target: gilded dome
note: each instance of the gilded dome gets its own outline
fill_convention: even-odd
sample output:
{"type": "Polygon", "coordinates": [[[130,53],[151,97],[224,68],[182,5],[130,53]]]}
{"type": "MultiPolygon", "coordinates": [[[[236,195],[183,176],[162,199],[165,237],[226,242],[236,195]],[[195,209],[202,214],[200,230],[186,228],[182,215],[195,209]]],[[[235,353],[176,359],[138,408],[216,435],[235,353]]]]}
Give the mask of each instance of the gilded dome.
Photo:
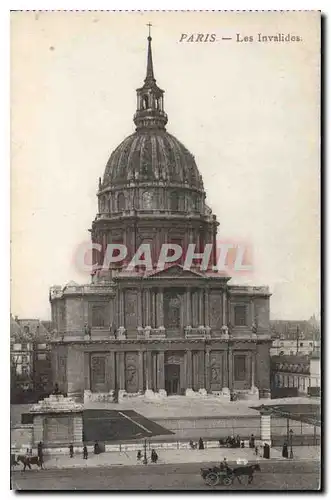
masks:
{"type": "Polygon", "coordinates": [[[133,134],[126,138],[112,153],[106,166],[102,184],[102,190],[111,187],[120,187],[130,182],[141,183],[151,183],[163,181],[167,183],[176,185],[180,184],[193,189],[203,190],[202,178],[199,172],[193,156],[181,142],[163,129],[155,128],[144,128],[138,130],[133,134]]]}

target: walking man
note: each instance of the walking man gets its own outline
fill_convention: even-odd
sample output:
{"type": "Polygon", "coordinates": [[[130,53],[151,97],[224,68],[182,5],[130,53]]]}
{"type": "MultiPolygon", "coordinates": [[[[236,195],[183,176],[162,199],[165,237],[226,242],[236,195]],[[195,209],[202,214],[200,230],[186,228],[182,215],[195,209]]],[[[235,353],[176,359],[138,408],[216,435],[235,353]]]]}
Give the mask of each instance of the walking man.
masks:
{"type": "Polygon", "coordinates": [[[74,454],[74,449],[73,444],[70,444],[69,448],[70,458],[73,458],[74,454]]]}
{"type": "Polygon", "coordinates": [[[37,446],[37,450],[39,463],[42,468],[43,460],[43,443],[40,441],[37,446]]]}
{"type": "Polygon", "coordinates": [[[88,457],[88,452],[87,447],[88,446],[84,445],[83,450],[83,459],[87,459],[88,457]]]}

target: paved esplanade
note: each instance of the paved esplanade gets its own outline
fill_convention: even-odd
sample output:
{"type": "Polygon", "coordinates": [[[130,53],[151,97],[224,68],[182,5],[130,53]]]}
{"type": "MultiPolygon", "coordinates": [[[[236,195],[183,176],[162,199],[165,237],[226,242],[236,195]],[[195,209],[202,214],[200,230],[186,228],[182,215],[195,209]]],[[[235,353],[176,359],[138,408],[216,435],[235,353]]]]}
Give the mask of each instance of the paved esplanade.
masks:
{"type": "Polygon", "coordinates": [[[320,484],[319,475],[319,463],[304,461],[281,462],[261,462],[261,472],[256,473],[252,484],[247,486],[247,480],[243,479],[242,486],[237,481],[230,487],[219,486],[212,488],[205,485],[199,473],[201,468],[209,464],[198,463],[194,464],[160,465],[150,464],[146,466],[122,467],[121,466],[85,469],[57,470],[14,472],[12,476],[12,485],[13,489],[30,490],[68,490],[72,489],[83,490],[179,490],[209,490],[213,489],[220,490],[228,489],[273,490],[317,490],[320,484]]]}

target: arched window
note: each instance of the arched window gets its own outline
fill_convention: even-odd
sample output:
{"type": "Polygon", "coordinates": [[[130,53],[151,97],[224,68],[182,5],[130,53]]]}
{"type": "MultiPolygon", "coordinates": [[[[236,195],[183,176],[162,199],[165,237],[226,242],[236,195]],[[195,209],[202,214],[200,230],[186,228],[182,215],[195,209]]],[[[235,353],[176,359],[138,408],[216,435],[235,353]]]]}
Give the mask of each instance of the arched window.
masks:
{"type": "Polygon", "coordinates": [[[142,105],[143,109],[148,109],[149,105],[148,99],[148,95],[147,97],[146,95],[142,97],[142,105]]]}
{"type": "Polygon", "coordinates": [[[142,199],[143,209],[148,210],[153,208],[153,193],[149,191],[145,191],[142,196],[142,199]]]}
{"type": "Polygon", "coordinates": [[[175,191],[173,191],[170,196],[170,207],[171,211],[178,211],[179,209],[179,194],[175,191]]]}
{"type": "Polygon", "coordinates": [[[125,210],[125,197],[123,193],[119,193],[117,199],[117,205],[118,211],[122,211],[125,210]]]}
{"type": "Polygon", "coordinates": [[[193,194],[192,197],[192,210],[194,211],[198,211],[199,209],[199,198],[197,194],[193,194]]]}

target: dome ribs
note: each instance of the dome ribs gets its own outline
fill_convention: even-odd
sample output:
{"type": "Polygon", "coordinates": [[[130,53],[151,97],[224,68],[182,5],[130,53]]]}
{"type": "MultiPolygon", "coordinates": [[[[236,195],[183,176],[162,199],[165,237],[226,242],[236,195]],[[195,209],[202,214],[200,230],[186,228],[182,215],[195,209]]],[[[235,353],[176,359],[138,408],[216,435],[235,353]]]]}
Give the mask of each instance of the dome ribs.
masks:
{"type": "Polygon", "coordinates": [[[140,138],[140,137],[136,134],[132,136],[133,138],[127,160],[128,172],[130,175],[130,179],[135,179],[139,170],[139,163],[137,160],[137,153],[136,155],[137,149],[137,144],[140,138]]]}
{"type": "Polygon", "coordinates": [[[160,168],[161,172],[161,177],[164,181],[168,180],[168,169],[169,167],[168,162],[168,158],[165,150],[163,136],[157,135],[155,136],[157,141],[159,153],[160,154],[159,159],[160,168]]]}

